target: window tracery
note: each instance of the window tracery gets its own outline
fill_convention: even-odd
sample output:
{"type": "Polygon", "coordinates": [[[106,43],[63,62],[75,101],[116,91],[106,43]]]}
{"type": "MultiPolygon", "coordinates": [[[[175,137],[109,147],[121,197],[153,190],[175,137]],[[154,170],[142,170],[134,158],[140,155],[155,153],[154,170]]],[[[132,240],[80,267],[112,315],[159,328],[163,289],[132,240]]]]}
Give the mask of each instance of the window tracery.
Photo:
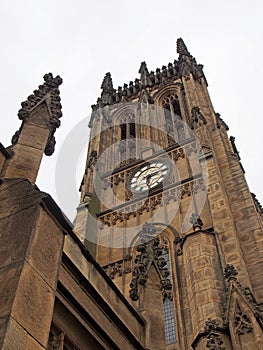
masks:
{"type": "Polygon", "coordinates": [[[179,122],[182,120],[182,116],[178,97],[176,94],[171,94],[167,96],[162,100],[162,106],[164,110],[165,125],[167,133],[167,138],[168,146],[170,146],[176,143],[177,142],[181,142],[186,138],[184,129],[183,124],[179,122]]]}
{"type": "Polygon", "coordinates": [[[165,339],[166,345],[172,344],[176,343],[176,320],[174,308],[172,285],[173,285],[172,280],[169,251],[169,246],[170,246],[168,238],[163,235],[156,236],[157,232],[155,225],[146,223],[142,226],[142,230],[139,235],[141,244],[138,245],[136,249],[137,253],[134,262],[135,264],[132,271],[133,278],[130,287],[130,298],[135,301],[139,299],[140,295],[139,286],[146,286],[148,277],[148,273],[151,266],[154,266],[160,279],[160,288],[162,292],[163,300],[163,309],[164,323],[165,339]]]}

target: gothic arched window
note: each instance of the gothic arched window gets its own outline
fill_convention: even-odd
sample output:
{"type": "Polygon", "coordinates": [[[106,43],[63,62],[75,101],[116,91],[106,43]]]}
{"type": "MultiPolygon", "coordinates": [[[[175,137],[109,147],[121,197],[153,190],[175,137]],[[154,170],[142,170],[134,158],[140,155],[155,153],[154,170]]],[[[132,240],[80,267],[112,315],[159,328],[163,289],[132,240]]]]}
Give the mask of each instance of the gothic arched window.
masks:
{"type": "Polygon", "coordinates": [[[120,162],[121,166],[125,165],[129,163],[130,163],[136,159],[136,128],[135,117],[133,113],[125,115],[121,118],[120,131],[121,140],[120,147],[120,162]]]}
{"type": "Polygon", "coordinates": [[[122,118],[122,122],[120,126],[121,132],[121,140],[124,140],[130,138],[135,138],[136,136],[136,125],[134,121],[134,115],[129,115],[122,118]]]}
{"type": "Polygon", "coordinates": [[[120,128],[121,126],[121,140],[125,140],[127,138],[126,125],[127,124],[121,124],[120,128]]]}
{"type": "Polygon", "coordinates": [[[176,129],[176,121],[180,120],[182,119],[180,107],[179,100],[177,95],[171,94],[164,98],[162,102],[162,106],[164,110],[165,123],[167,134],[167,136],[168,146],[172,145],[176,143],[176,141],[180,141],[181,140],[176,140],[175,141],[176,137],[174,137],[174,132],[176,129]]]}
{"type": "Polygon", "coordinates": [[[182,119],[180,106],[178,96],[173,94],[171,94],[164,98],[162,102],[162,107],[166,110],[168,110],[176,116],[176,118],[182,119]]]}

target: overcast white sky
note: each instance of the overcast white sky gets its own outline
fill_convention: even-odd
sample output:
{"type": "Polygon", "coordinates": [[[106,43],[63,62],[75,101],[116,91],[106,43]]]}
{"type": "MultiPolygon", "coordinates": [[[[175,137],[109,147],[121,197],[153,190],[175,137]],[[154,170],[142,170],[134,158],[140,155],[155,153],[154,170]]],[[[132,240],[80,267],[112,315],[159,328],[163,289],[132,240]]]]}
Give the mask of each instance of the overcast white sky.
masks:
{"type": "MultiPolygon", "coordinates": [[[[73,0],[50,0],[40,1],[22,0],[5,1],[0,1],[1,71],[1,118],[0,141],[8,147],[11,137],[21,124],[16,115],[21,103],[43,80],[43,74],[50,72],[61,75],[64,81],[60,89],[62,98],[63,112],[62,124],[56,134],[57,143],[55,156],[44,158],[37,183],[42,190],[49,192],[72,220],[74,216],[74,209],[78,203],[71,199],[69,187],[78,188],[82,174],[77,176],[76,183],[65,185],[66,199],[56,198],[55,172],[59,150],[70,131],[84,118],[90,115],[90,105],[94,103],[100,94],[100,86],[105,73],[111,71],[115,88],[138,77],[138,70],[141,62],[146,60],[149,70],[154,70],[177,58],[176,47],[176,39],[182,36],[192,55],[203,65],[209,87],[210,95],[215,109],[230,127],[230,135],[236,136],[236,142],[251,190],[256,193],[259,200],[263,203],[263,191],[261,183],[263,176],[262,147],[263,114],[262,109],[263,91],[262,87],[263,75],[262,48],[263,26],[263,2],[259,0],[240,0],[218,1],[198,0],[169,1],[117,0],[107,1],[73,0]]],[[[65,156],[63,160],[71,170],[72,164],[65,156]]],[[[79,174],[84,167],[79,166],[79,174]]]]}

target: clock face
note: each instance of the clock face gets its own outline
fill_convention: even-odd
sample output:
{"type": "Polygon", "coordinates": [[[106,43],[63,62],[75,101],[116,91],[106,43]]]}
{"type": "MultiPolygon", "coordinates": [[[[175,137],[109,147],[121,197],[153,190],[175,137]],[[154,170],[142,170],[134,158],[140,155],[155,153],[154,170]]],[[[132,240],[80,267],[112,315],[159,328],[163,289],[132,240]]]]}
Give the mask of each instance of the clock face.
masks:
{"type": "Polygon", "coordinates": [[[168,165],[160,161],[156,161],[154,162],[145,164],[145,165],[141,167],[136,171],[134,173],[131,179],[130,183],[130,187],[131,191],[136,192],[141,192],[146,191],[155,187],[161,184],[161,183],[165,178],[168,174],[169,169],[168,165]]]}

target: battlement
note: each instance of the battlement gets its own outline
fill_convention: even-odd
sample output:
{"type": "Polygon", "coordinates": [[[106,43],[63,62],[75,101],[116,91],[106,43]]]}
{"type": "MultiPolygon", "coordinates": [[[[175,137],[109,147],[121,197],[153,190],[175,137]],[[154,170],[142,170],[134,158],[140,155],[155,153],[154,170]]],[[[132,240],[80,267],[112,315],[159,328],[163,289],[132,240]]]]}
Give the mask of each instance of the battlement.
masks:
{"type": "MultiPolygon", "coordinates": [[[[178,38],[177,41],[177,53],[179,54],[179,58],[172,63],[170,61],[167,65],[163,65],[161,69],[159,67],[154,71],[149,72],[146,63],[142,62],[139,70],[140,78],[136,78],[134,81],[130,81],[129,84],[125,83],[122,88],[120,85],[117,89],[114,89],[111,75],[108,71],[105,76],[101,86],[102,91],[101,96],[97,99],[97,103],[91,106],[93,111],[94,111],[107,105],[110,105],[121,102],[126,102],[131,101],[139,97],[140,92],[145,89],[152,90],[158,85],[165,85],[173,81],[186,76],[192,73],[193,76],[196,80],[204,77],[203,69],[203,65],[197,63],[194,57],[189,52],[182,38],[178,38]]],[[[149,96],[148,103],[153,103],[153,99],[149,96]]]]}

